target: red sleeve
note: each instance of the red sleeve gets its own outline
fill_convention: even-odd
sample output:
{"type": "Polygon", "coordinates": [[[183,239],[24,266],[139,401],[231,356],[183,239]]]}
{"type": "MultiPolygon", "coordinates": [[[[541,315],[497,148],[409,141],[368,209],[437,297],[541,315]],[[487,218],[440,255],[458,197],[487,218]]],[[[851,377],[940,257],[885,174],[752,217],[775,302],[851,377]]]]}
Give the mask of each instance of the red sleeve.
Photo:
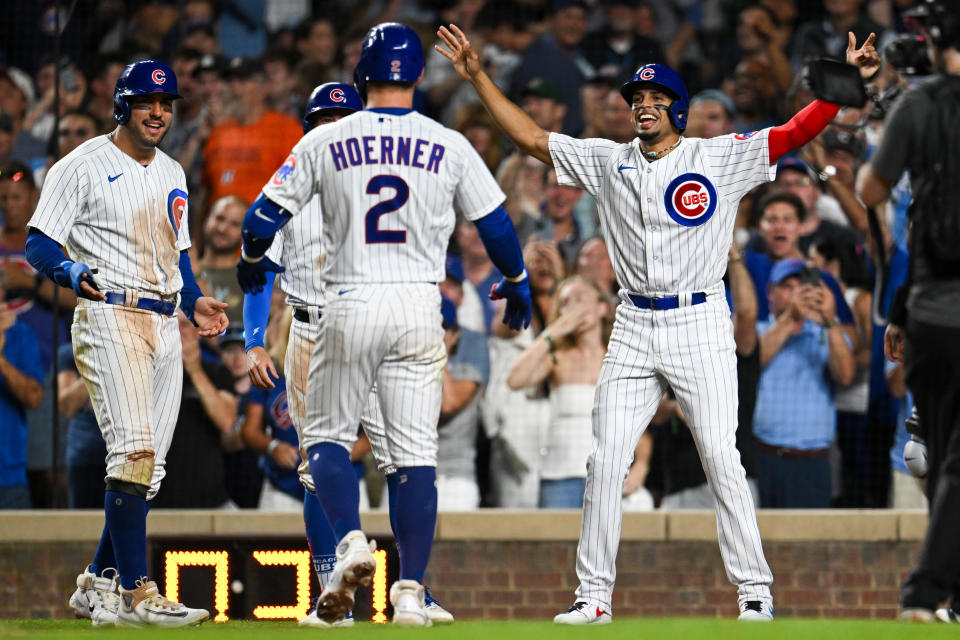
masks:
{"type": "Polygon", "coordinates": [[[838,105],[823,101],[818,99],[806,106],[783,125],[771,128],[768,138],[770,163],[774,164],[784,155],[805,145],[815,138],[837,114],[840,108],[838,105]]]}

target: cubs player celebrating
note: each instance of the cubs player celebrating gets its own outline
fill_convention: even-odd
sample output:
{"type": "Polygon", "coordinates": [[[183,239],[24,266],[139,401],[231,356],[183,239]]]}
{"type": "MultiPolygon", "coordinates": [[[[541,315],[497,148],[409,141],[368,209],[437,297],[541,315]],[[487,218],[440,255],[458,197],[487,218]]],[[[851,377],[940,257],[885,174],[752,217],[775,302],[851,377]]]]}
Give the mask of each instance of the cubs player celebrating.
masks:
{"type": "MultiPolygon", "coordinates": [[[[593,417],[596,448],[589,458],[577,566],[580,582],[573,607],[555,617],[557,624],[610,623],[616,558],[622,519],[621,490],[635,447],[669,384],[687,417],[715,501],[720,547],[729,580],[737,585],[741,620],[772,620],[771,572],[763,556],[753,503],[735,443],[737,413],[736,364],[731,322],[721,283],[739,199],[752,187],[775,176],[775,163],[782,155],[812,140],[838,111],[838,106],[816,100],[783,126],[743,135],[729,135],[707,140],[682,138],[689,106],[686,90],[678,73],[659,63],[641,66],[620,92],[631,108],[638,137],[625,145],[602,139],[581,140],[541,130],[522,110],[505,98],[482,69],[479,58],[460,29],[453,25],[437,32],[445,46],[436,47],[473,86],[494,118],[521,150],[556,168],[559,183],[581,187],[597,199],[603,233],[621,289],[615,324],[595,394],[593,417]]],[[[851,33],[846,57],[868,75],[880,65],[870,36],[859,51],[851,33]]]]}
{"type": "Polygon", "coordinates": [[[355,72],[356,88],[367,97],[367,109],[310,132],[301,140],[249,210],[244,222],[244,245],[238,275],[245,290],[255,290],[266,282],[265,272],[283,269],[263,255],[280,226],[300,212],[315,194],[320,194],[326,253],[321,275],[327,286],[326,303],[310,365],[307,398],[307,422],[302,443],[322,507],[338,539],[336,569],[318,601],[318,614],[329,622],[352,608],[356,586],[369,583],[376,565],[359,523],[357,483],[348,456],[364,404],[375,381],[385,425],[388,453],[398,473],[395,525],[401,560],[400,579],[390,588],[395,624],[429,626],[422,583],[432,544],[437,509],[436,476],[437,433],[445,359],[438,284],[444,277],[446,247],[455,224],[454,210],[475,224],[494,263],[506,276],[490,294],[507,299],[504,321],[517,330],[529,323],[531,310],[528,280],[517,238],[502,203],[505,197],[466,138],[412,111],[414,88],[423,73],[423,52],[418,36],[409,26],[385,22],[367,32],[355,72]]]}
{"type": "MultiPolygon", "coordinates": [[[[279,284],[294,312],[284,366],[287,376],[289,415],[298,435],[298,442],[302,442],[306,416],[307,381],[310,358],[317,341],[319,320],[322,315],[325,289],[318,266],[322,261],[322,231],[321,198],[316,194],[306,205],[303,212],[281,230],[281,242],[273,242],[266,255],[275,263],[284,265],[284,270],[279,276],[279,284]]],[[[260,293],[244,295],[244,323],[251,382],[260,389],[274,388],[277,372],[265,347],[263,338],[270,309],[270,299],[276,273],[266,272],[266,284],[260,293]]],[[[327,586],[336,561],[336,540],[316,495],[308,464],[304,460],[299,467],[300,480],[306,489],[303,510],[307,536],[315,569],[322,589],[327,586]]],[[[308,101],[303,120],[304,135],[314,128],[333,123],[363,107],[360,96],[352,86],[332,81],[315,88],[308,101]]],[[[376,395],[372,388],[360,422],[369,439],[380,469],[386,475],[391,505],[391,524],[394,514],[393,502],[398,477],[387,453],[383,421],[376,395]]],[[[300,621],[301,626],[322,627],[353,625],[353,619],[349,614],[331,624],[320,617],[315,609],[300,621]]],[[[452,623],[454,617],[426,593],[426,609],[433,623],[452,623]]]]}
{"type": "Polygon", "coordinates": [[[26,255],[33,266],[60,285],[72,288],[78,299],[72,330],[77,369],[85,381],[107,446],[105,526],[92,564],[79,577],[70,605],[80,615],[92,617],[94,624],[177,627],[198,624],[208,618],[209,612],[167,600],[146,574],[146,514],[163,478],[165,457],[172,439],[182,387],[181,345],[176,315],[177,306],[199,327],[201,335],[213,336],[227,328],[226,305],[201,294],[190,265],[186,183],[182,167],[156,148],[171,125],[173,100],[179,98],[175,73],[161,61],[144,60],[128,65],[117,80],[114,95],[116,130],[85,142],[51,168],[30,226],[26,255]],[[118,574],[118,592],[107,572],[118,574]],[[60,247],[65,246],[75,261],[67,259],[60,247]]]}

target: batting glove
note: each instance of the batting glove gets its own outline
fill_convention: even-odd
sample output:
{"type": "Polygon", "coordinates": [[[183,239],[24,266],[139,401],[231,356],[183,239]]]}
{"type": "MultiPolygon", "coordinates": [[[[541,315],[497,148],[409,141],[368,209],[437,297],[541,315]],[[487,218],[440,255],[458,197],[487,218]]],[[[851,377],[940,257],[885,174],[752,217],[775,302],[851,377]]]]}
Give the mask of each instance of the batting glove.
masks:
{"type": "Polygon", "coordinates": [[[85,281],[94,289],[99,291],[99,287],[94,280],[90,269],[87,265],[81,262],[75,262],[69,267],[68,274],[69,272],[70,285],[78,298],[86,298],[87,296],[80,288],[81,283],[85,281]]]}
{"type": "Polygon", "coordinates": [[[917,436],[913,436],[905,445],[903,453],[903,458],[905,465],[913,476],[919,479],[926,478],[928,472],[927,449],[925,442],[917,436]]]}
{"type": "Polygon", "coordinates": [[[511,330],[518,331],[529,326],[532,314],[532,302],[528,276],[525,271],[523,279],[515,282],[503,278],[491,289],[490,296],[492,300],[506,299],[507,303],[503,319],[503,323],[508,325],[511,330]]]}
{"type": "Polygon", "coordinates": [[[244,293],[259,293],[266,283],[266,272],[282,273],[286,270],[284,267],[274,262],[264,255],[261,259],[255,262],[249,262],[241,258],[237,265],[237,275],[239,283],[244,293]]]}

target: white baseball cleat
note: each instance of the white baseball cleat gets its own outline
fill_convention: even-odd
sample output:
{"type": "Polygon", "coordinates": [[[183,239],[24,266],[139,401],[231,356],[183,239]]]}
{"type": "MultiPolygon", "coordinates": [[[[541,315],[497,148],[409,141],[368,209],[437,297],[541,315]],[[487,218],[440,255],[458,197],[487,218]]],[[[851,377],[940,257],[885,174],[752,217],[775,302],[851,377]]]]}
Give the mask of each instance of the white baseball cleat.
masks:
{"type": "Polygon", "coordinates": [[[78,575],[76,580],[77,588],[69,600],[69,605],[74,611],[77,617],[91,619],[93,626],[114,626],[117,622],[117,613],[120,603],[118,576],[116,569],[107,568],[102,571],[100,576],[91,573],[88,566],[82,573],[78,575]]]}
{"type": "Polygon", "coordinates": [[[921,622],[925,623],[930,622],[935,622],[937,617],[932,609],[929,609],[917,607],[906,607],[901,609],[898,618],[900,621],[913,622],[921,622]]]}
{"type": "Polygon", "coordinates": [[[430,618],[433,624],[452,624],[454,621],[454,616],[432,597],[429,587],[424,584],[425,607],[430,618]]]}
{"type": "Polygon", "coordinates": [[[304,618],[300,619],[298,624],[302,627],[327,629],[336,628],[353,627],[355,623],[352,613],[348,612],[345,616],[331,623],[324,620],[318,616],[316,608],[314,606],[304,618]]]}
{"type": "Polygon", "coordinates": [[[553,622],[557,624],[577,625],[596,624],[607,624],[612,622],[612,615],[598,603],[593,601],[576,601],[566,612],[558,614],[554,617],[553,622]]]}
{"type": "Polygon", "coordinates": [[[773,609],[769,604],[765,604],[760,601],[747,601],[738,618],[740,621],[771,622],[774,618],[774,613],[773,609]]]}
{"type": "Polygon", "coordinates": [[[118,626],[145,627],[173,627],[196,626],[209,618],[209,612],[203,609],[194,609],[168,599],[160,594],[155,582],[141,579],[136,582],[137,588],[132,590],[119,589],[121,601],[118,611],[118,626]]]}
{"type": "Polygon", "coordinates": [[[390,592],[390,600],[394,610],[392,621],[394,625],[428,627],[433,624],[425,603],[425,590],[423,585],[413,580],[398,580],[392,586],[390,592]]]}
{"type": "Polygon", "coordinates": [[[329,623],[333,623],[345,617],[354,607],[354,594],[358,585],[370,586],[376,567],[376,562],[372,552],[376,548],[374,540],[369,542],[362,531],[355,530],[346,534],[337,546],[336,554],[337,559],[335,568],[326,587],[318,598],[315,614],[321,619],[329,623]]]}
{"type": "Polygon", "coordinates": [[[935,615],[936,619],[942,622],[951,623],[960,623],[960,613],[952,608],[941,608],[936,610],[935,615]]]}

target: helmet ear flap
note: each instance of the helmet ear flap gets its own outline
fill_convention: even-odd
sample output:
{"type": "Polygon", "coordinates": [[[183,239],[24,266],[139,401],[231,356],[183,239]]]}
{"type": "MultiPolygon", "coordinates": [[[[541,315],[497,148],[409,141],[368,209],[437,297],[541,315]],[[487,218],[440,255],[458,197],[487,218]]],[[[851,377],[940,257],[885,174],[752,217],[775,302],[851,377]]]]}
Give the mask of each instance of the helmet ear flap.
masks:
{"type": "Polygon", "coordinates": [[[129,104],[123,95],[114,95],[114,118],[119,125],[125,125],[129,120],[131,114],[129,104]]]}

